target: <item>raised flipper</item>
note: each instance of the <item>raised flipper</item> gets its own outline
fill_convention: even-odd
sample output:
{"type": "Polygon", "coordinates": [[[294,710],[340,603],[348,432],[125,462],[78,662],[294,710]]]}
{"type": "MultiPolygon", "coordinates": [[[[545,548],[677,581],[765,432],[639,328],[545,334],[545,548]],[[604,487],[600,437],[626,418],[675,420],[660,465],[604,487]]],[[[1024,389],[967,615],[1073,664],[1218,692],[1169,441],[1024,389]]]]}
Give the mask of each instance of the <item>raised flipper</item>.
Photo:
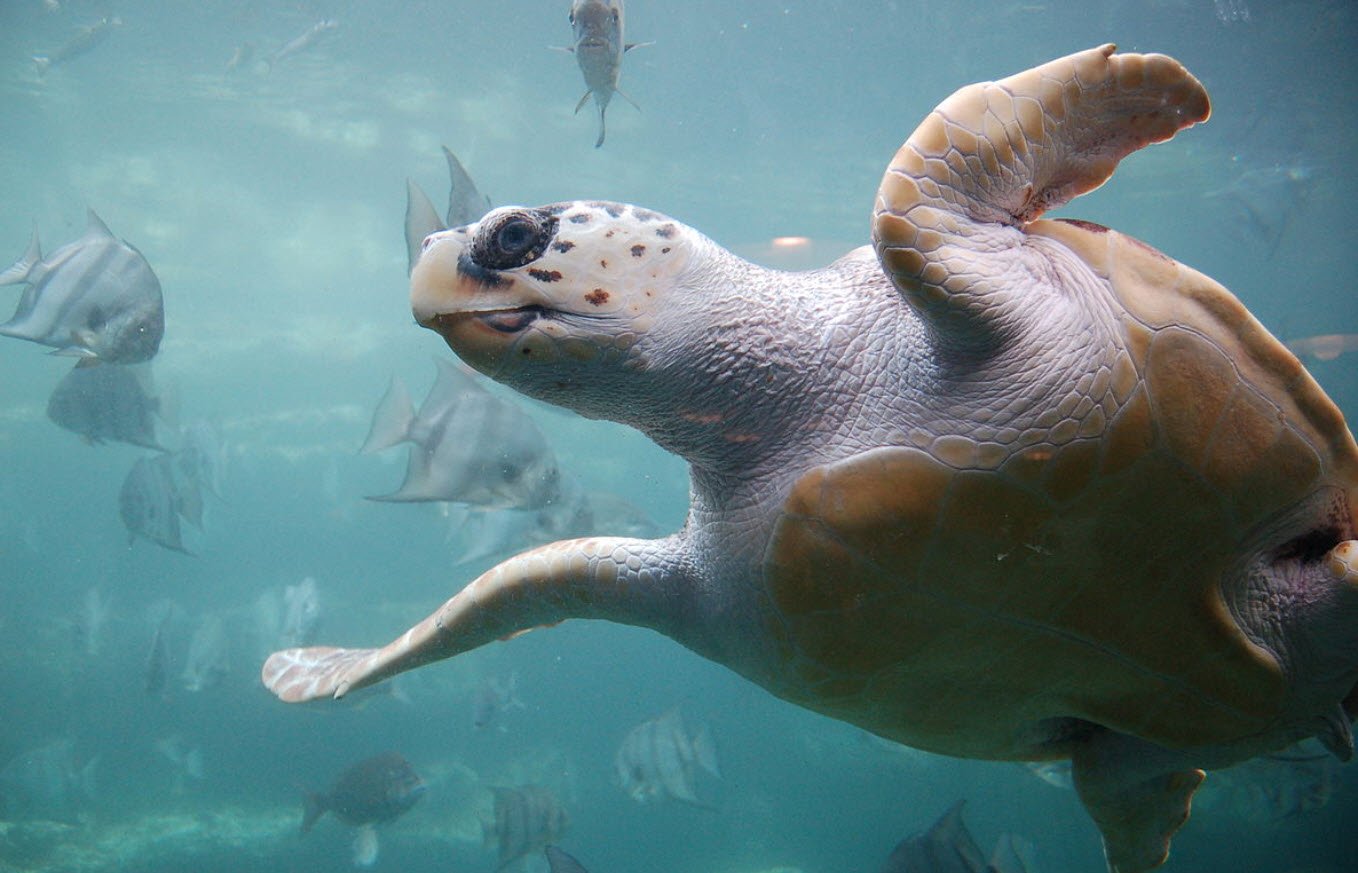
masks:
{"type": "Polygon", "coordinates": [[[1206,776],[1203,770],[1186,767],[1175,753],[1129,736],[1101,730],[1077,749],[1071,762],[1075,788],[1102,835],[1109,873],[1142,873],[1160,866],[1167,859],[1171,838],[1188,820],[1193,795],[1206,776]]]}
{"type": "Polygon", "coordinates": [[[1119,54],[1111,44],[1062,58],[996,82],[973,84],[954,93],[925,119],[894,157],[879,188],[873,222],[874,245],[883,266],[898,288],[933,327],[955,340],[988,333],[1004,313],[993,306],[996,291],[1015,287],[1015,279],[1029,272],[1035,282],[1044,275],[1033,251],[1025,251],[1022,226],[1048,210],[1104,183],[1124,156],[1207,118],[1211,111],[1205,89],[1179,63],[1163,55],[1119,54]]]}
{"type": "Polygon", "coordinates": [[[263,684],[284,702],[294,703],[344,695],[397,674],[533,628],[557,623],[568,618],[596,618],[655,628],[677,639],[684,639],[683,615],[674,615],[674,598],[687,587],[674,539],[651,540],[594,538],[557,542],[515,556],[479,576],[429,616],[381,649],[346,649],[330,647],[295,648],[273,653],[260,672],[263,684]]]}

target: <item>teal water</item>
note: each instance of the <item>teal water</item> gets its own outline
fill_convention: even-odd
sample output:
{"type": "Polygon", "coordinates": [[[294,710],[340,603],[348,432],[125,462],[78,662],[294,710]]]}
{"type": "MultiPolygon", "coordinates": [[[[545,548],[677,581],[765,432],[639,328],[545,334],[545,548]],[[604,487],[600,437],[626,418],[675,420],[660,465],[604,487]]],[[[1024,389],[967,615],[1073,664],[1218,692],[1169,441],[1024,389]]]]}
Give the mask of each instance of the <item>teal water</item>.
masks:
{"type": "MultiPolygon", "coordinates": [[[[807,235],[828,260],[865,241],[873,195],[885,163],[918,121],[951,90],[1104,42],[1177,56],[1205,83],[1215,102],[1212,121],[1129,159],[1107,186],[1061,210],[1132,234],[1223,281],[1281,338],[1358,332],[1358,177],[1350,165],[1358,140],[1358,8],[1348,1],[1178,0],[947,4],[906,1],[628,3],[628,39],[655,42],[626,56],[621,86],[642,110],[615,98],[601,150],[591,108],[571,114],[584,85],[571,57],[547,47],[569,43],[568,2],[108,2],[0,0],[0,258],[18,258],[36,225],[48,250],[79,235],[87,206],[147,256],[164,286],[167,334],[153,371],[184,421],[207,420],[226,446],[222,499],[212,499],[190,557],[127,538],[116,509],[120,482],[142,449],[86,445],[45,418],[46,397],[71,364],[30,343],[0,338],[0,762],[67,738],[77,766],[96,759],[94,791],[71,799],[70,824],[46,829],[0,822],[0,869],[345,870],[351,834],[331,818],[300,839],[300,786],[323,789],[352,761],[392,748],[407,756],[431,786],[415,810],[383,831],[378,871],[494,870],[478,829],[492,785],[548,784],[573,821],[561,841],[594,872],[877,871],[894,845],[964,797],[971,827],[986,848],[1005,832],[1019,835],[1037,873],[1101,870],[1097,835],[1074,796],[1013,764],[954,761],[901,750],[779,701],[654,633],[574,621],[410,674],[401,699],[377,699],[361,709],[284,707],[258,685],[257,600],[312,575],[321,587],[321,641],[364,646],[388,640],[450,596],[482,567],[454,567],[445,518],[433,508],[364,502],[400,482],[403,453],[357,456],[373,409],[393,374],[422,396],[445,345],[409,317],[402,221],[407,176],[442,204],[447,182],[439,145],[449,145],[496,205],[605,197],[663,210],[737,251],[758,252],[775,236],[807,235]],[[629,728],[676,705],[714,733],[724,771],[709,808],[636,804],[613,781],[612,755],[629,728]],[[232,630],[228,673],[220,686],[193,694],[179,680],[193,625],[214,613],[232,630]],[[226,72],[233,50],[250,41],[261,58],[325,17],[340,23],[327,39],[263,72],[257,64],[226,72]],[[124,22],[101,44],[38,77],[30,56],[62,45],[79,27],[116,14],[124,22]],[[147,696],[142,673],[159,609],[173,601],[169,696],[147,696]],[[514,675],[524,708],[502,712],[489,730],[472,727],[471,699],[484,678],[514,675]],[[108,598],[111,613],[93,652],[75,626],[90,588],[108,598]],[[202,751],[202,777],[184,773],[158,748],[170,739],[202,751]]],[[[1323,806],[1278,818],[1266,798],[1294,777],[1275,771],[1200,805],[1165,870],[1312,873],[1353,869],[1358,772],[1336,768],[1323,806]]],[[[668,530],[682,523],[688,495],[684,465],[632,431],[530,407],[568,470],[589,487],[623,494],[668,530]]],[[[1306,363],[1349,416],[1358,412],[1357,354],[1306,363]]],[[[0,288],[4,315],[19,293],[0,288]]]]}

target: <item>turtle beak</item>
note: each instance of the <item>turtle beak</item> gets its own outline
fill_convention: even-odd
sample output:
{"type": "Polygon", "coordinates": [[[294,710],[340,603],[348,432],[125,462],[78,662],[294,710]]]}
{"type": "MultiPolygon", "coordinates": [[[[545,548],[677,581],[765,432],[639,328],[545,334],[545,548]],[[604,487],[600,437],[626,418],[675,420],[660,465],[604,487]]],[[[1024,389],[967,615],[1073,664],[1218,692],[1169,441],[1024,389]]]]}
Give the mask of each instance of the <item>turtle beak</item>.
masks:
{"type": "Polygon", "coordinates": [[[545,313],[544,304],[527,284],[517,281],[512,273],[489,270],[476,264],[468,255],[470,235],[465,228],[435,233],[425,240],[422,253],[411,275],[411,306],[416,322],[440,334],[455,353],[477,369],[490,373],[502,359],[508,347],[545,313]]]}

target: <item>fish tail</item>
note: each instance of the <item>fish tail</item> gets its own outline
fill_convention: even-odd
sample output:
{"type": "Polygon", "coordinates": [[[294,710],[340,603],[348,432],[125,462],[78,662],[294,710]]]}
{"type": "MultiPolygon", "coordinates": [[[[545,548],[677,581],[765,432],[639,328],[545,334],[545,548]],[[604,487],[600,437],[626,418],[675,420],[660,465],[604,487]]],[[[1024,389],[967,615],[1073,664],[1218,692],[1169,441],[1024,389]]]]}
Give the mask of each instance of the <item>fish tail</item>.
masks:
{"type": "Polygon", "coordinates": [[[606,130],[605,118],[606,106],[600,102],[599,107],[599,133],[595,144],[595,148],[601,147],[605,140],[606,130]]]}
{"type": "Polygon", "coordinates": [[[409,439],[409,433],[416,416],[412,400],[403,383],[399,378],[393,377],[387,392],[376,410],[368,436],[360,450],[364,454],[372,453],[398,444],[409,439]]]}
{"type": "Polygon", "coordinates": [[[32,234],[31,240],[23,256],[12,265],[0,273],[0,285],[24,283],[28,282],[33,269],[41,262],[42,256],[38,234],[35,228],[32,234]]]}
{"type": "Polygon", "coordinates": [[[704,723],[692,740],[692,746],[695,759],[701,768],[716,778],[721,777],[716,755],[715,744],[709,726],[704,723]]]}
{"type": "Polygon", "coordinates": [[[327,798],[323,795],[312,792],[304,792],[303,805],[303,819],[301,825],[301,833],[308,833],[319,819],[328,809],[327,798]]]}

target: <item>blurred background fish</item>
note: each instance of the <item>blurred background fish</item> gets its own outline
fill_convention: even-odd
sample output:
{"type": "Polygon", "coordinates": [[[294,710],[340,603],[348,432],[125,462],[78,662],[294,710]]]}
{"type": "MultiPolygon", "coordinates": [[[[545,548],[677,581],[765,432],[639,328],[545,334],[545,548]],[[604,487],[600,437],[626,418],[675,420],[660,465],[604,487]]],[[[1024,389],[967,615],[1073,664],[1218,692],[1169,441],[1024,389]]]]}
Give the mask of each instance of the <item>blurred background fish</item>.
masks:
{"type": "Polygon", "coordinates": [[[362,453],[376,452],[403,442],[412,442],[405,480],[395,493],[368,498],[379,501],[453,501],[491,508],[535,509],[545,505],[560,493],[560,477],[555,456],[538,426],[519,407],[486,391],[468,371],[444,358],[437,358],[437,378],[417,413],[402,382],[395,377],[376,410],[362,453]]]}
{"type": "Polygon", "coordinates": [[[308,576],[296,585],[285,586],[283,593],[284,616],[280,641],[282,646],[289,647],[309,645],[314,642],[322,615],[322,610],[318,588],[315,578],[308,576]]]}
{"type": "Polygon", "coordinates": [[[483,677],[474,690],[471,703],[473,728],[477,730],[485,730],[494,724],[503,731],[503,725],[497,723],[501,715],[509,710],[524,709],[525,705],[517,696],[518,673],[512,671],[505,681],[491,675],[483,677]]]}
{"type": "Polygon", "coordinates": [[[317,22],[301,33],[287,42],[268,57],[265,62],[267,71],[272,71],[279,62],[313,48],[324,38],[339,28],[339,22],[333,19],[324,19],[317,22]]]}
{"type": "Polygon", "coordinates": [[[74,742],[68,738],[59,738],[19,753],[9,760],[0,771],[0,818],[11,821],[22,820],[49,820],[70,823],[78,822],[95,797],[97,756],[81,761],[76,756],[74,742]]]}
{"type": "Polygon", "coordinates": [[[115,237],[93,210],[89,210],[86,234],[43,258],[36,231],[24,256],[0,274],[0,284],[28,284],[14,316],[0,327],[0,334],[54,347],[58,353],[98,362],[135,363],[151,359],[157,353],[164,331],[163,299],[159,281],[141,252],[115,237]]]}
{"type": "Polygon", "coordinates": [[[411,764],[396,752],[387,752],[355,763],[342,773],[328,792],[307,793],[304,799],[304,812],[300,831],[307,834],[325,813],[329,812],[345,824],[358,829],[355,839],[353,861],[360,866],[371,866],[377,861],[379,848],[375,825],[391,821],[408,812],[424,794],[426,786],[411,764]]]}
{"type": "Polygon", "coordinates": [[[582,864],[573,857],[556,846],[548,845],[544,850],[549,866],[550,873],[589,873],[582,864]]]}
{"type": "Polygon", "coordinates": [[[92,445],[112,441],[158,450],[164,448],[157,434],[157,414],[161,405],[150,386],[149,369],[144,365],[113,365],[86,367],[78,365],[67,373],[54,389],[48,400],[47,415],[54,423],[82,437],[92,445]]]}
{"type": "Polygon", "coordinates": [[[720,778],[715,746],[706,723],[690,736],[679,710],[676,706],[659,717],[641,723],[626,734],[615,755],[614,766],[618,783],[629,796],[641,803],[656,801],[667,797],[701,806],[708,805],[699,799],[697,782],[699,773],[704,772],[715,778],[720,778]]]}
{"type": "Polygon", "coordinates": [[[493,787],[493,820],[483,824],[484,845],[496,847],[498,862],[497,870],[502,870],[529,855],[543,850],[545,846],[563,836],[569,826],[569,817],[552,789],[537,784],[514,788],[493,787]]]}
{"type": "Polygon", "coordinates": [[[188,553],[183,542],[180,518],[191,512],[194,503],[192,491],[183,490],[182,482],[175,477],[173,456],[163,454],[138,459],[125,478],[119,493],[119,514],[128,532],[130,542],[139,536],[171,550],[188,553]]]}
{"type": "Polygon", "coordinates": [[[1027,868],[1007,836],[1001,839],[991,859],[987,860],[962,819],[963,801],[959,801],[951,807],[926,831],[903,840],[896,846],[882,868],[880,873],[1027,873],[1027,868]]]}
{"type": "Polygon", "coordinates": [[[1285,344],[1299,357],[1308,357],[1322,361],[1334,360],[1340,356],[1358,351],[1358,333],[1338,333],[1318,335],[1290,340],[1285,344]]]}
{"type": "Polygon", "coordinates": [[[215,688],[221,684],[231,670],[230,643],[225,623],[221,615],[212,612],[201,617],[190,639],[181,678],[182,687],[187,691],[195,693],[215,688]]]}
{"type": "Polygon", "coordinates": [[[123,22],[118,16],[102,18],[93,24],[81,26],[72,37],[55,49],[43,54],[37,54],[32,57],[39,78],[43,77],[52,66],[64,63],[91,51],[105,40],[113,30],[121,26],[123,22]]]}

